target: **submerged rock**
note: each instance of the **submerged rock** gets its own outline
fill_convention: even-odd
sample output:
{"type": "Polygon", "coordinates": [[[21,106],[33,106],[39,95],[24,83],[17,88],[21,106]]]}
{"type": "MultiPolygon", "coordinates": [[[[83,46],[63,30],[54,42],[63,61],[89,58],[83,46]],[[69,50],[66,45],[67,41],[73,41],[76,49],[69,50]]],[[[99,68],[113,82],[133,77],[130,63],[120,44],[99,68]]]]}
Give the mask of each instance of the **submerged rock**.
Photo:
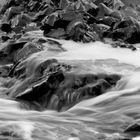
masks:
{"type": "Polygon", "coordinates": [[[26,43],[23,47],[23,48],[18,51],[15,55],[14,61],[17,62],[23,60],[27,58],[32,54],[38,52],[42,50],[40,46],[36,43],[28,42],[30,43],[26,43]]]}
{"type": "Polygon", "coordinates": [[[77,64],[76,64],[72,66],[68,64],[61,62],[58,61],[54,59],[50,59],[41,61],[32,59],[28,64],[26,59],[24,63],[22,62],[17,65],[14,70],[13,75],[17,77],[18,79],[24,81],[19,84],[16,85],[16,88],[14,85],[14,89],[10,91],[9,95],[19,101],[28,102],[28,104],[36,103],[40,105],[43,109],[53,109],[59,111],[66,110],[77,103],[85,99],[86,99],[98,96],[104,93],[115,85],[116,83],[121,77],[119,75],[97,74],[90,74],[86,71],[81,73],[77,73],[78,69],[83,69],[81,64],[80,68],[77,64]]]}
{"type": "Polygon", "coordinates": [[[2,23],[0,27],[0,30],[7,33],[7,34],[12,32],[12,29],[11,24],[7,23],[2,23]]]}
{"type": "Polygon", "coordinates": [[[131,49],[133,51],[137,50],[138,49],[131,44],[129,44],[121,42],[116,42],[118,43],[114,43],[111,45],[115,48],[119,48],[118,47],[122,48],[131,49]]]}
{"type": "Polygon", "coordinates": [[[127,133],[135,133],[140,134],[140,125],[136,123],[134,124],[133,124],[127,127],[124,132],[127,133]]]}
{"type": "Polygon", "coordinates": [[[0,53],[0,59],[1,59],[0,63],[2,64],[5,63],[3,64],[12,63],[14,62],[14,57],[18,50],[22,48],[23,48],[24,44],[28,43],[26,42],[20,42],[10,41],[8,42],[7,42],[1,46],[0,53]]]}

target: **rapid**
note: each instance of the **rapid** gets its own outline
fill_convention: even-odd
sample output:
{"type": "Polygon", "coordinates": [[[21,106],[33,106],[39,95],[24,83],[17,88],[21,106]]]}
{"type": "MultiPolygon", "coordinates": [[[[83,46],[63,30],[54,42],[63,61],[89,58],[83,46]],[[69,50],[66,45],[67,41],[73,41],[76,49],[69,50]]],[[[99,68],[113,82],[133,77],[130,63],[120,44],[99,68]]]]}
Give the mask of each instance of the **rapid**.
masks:
{"type": "MultiPolygon", "coordinates": [[[[0,140],[99,140],[116,140],[123,139],[123,137],[132,138],[132,136],[123,132],[130,125],[134,123],[140,123],[140,57],[140,53],[139,44],[136,45],[138,50],[134,52],[128,49],[118,48],[112,48],[111,45],[99,42],[85,44],[77,43],[70,41],[59,40],[63,47],[66,51],[58,54],[58,55],[53,54],[47,57],[68,61],[70,60],[77,61],[77,60],[84,61],[92,61],[94,65],[90,67],[96,73],[102,72],[109,73],[121,74],[122,76],[121,80],[118,81],[115,87],[100,96],[85,100],[77,104],[68,110],[63,112],[58,112],[51,110],[42,111],[42,112],[31,110],[27,110],[22,107],[19,102],[15,101],[5,98],[3,94],[5,90],[2,86],[0,89],[1,96],[0,101],[0,140]]],[[[34,54],[30,57],[37,57],[38,55],[43,59],[46,54],[45,49],[43,52],[34,54]]],[[[4,81],[3,78],[0,78],[0,85],[2,85],[4,81]]],[[[38,31],[33,34],[40,36],[38,31]]]]}

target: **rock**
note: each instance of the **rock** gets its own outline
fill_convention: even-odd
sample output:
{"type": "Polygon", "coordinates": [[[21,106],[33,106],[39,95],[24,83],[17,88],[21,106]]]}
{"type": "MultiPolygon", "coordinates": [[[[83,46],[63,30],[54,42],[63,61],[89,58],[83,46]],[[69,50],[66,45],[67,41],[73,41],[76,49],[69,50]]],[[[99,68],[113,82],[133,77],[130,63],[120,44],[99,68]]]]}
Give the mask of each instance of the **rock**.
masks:
{"type": "Polygon", "coordinates": [[[113,11],[113,10],[106,6],[105,4],[101,3],[99,5],[99,11],[97,15],[98,19],[103,18],[105,16],[110,16],[113,11]]]}
{"type": "Polygon", "coordinates": [[[99,9],[98,7],[95,7],[90,9],[86,12],[88,13],[94,17],[96,17],[98,13],[99,9]]]}
{"type": "Polygon", "coordinates": [[[17,42],[17,43],[14,41],[8,41],[10,42],[6,42],[2,47],[1,45],[0,54],[1,63],[0,61],[1,64],[5,63],[5,64],[9,63],[13,63],[14,61],[14,57],[17,51],[23,47],[26,42],[17,42]]]}
{"type": "Polygon", "coordinates": [[[131,125],[126,128],[124,132],[127,133],[138,135],[140,134],[140,125],[136,123],[135,123],[131,125]]]}
{"type": "MultiPolygon", "coordinates": [[[[131,32],[131,34],[125,39],[126,42],[130,43],[130,44],[136,44],[136,43],[140,43],[140,31],[137,30],[135,27],[133,28],[132,29],[135,29],[131,32]]],[[[130,32],[131,30],[129,30],[130,32]]],[[[131,28],[130,29],[131,29],[131,28]]]]}
{"type": "Polygon", "coordinates": [[[118,42],[111,45],[115,48],[121,47],[119,48],[124,48],[131,49],[133,51],[137,50],[136,47],[135,48],[132,44],[128,44],[123,42],[121,43],[122,42],[118,42]]]}
{"type": "Polygon", "coordinates": [[[118,10],[125,6],[123,2],[120,0],[114,0],[112,1],[113,9],[118,10]]]}
{"type": "Polygon", "coordinates": [[[20,34],[24,31],[24,28],[20,26],[17,26],[15,27],[11,30],[14,30],[12,31],[16,33],[17,34],[15,35],[20,34]]]}
{"type": "Polygon", "coordinates": [[[109,26],[113,28],[114,24],[118,21],[117,19],[109,16],[105,16],[105,17],[97,21],[97,24],[104,24],[109,26]]]}
{"type": "Polygon", "coordinates": [[[121,20],[123,17],[121,13],[122,12],[120,12],[116,10],[117,11],[113,11],[110,15],[110,16],[119,20],[121,20]]]}
{"type": "Polygon", "coordinates": [[[79,20],[75,20],[73,21],[68,25],[67,30],[66,32],[68,37],[67,38],[67,39],[71,39],[77,42],[80,41],[86,43],[88,42],[100,40],[98,34],[96,32],[92,31],[89,30],[88,32],[88,27],[83,21],[79,20]]]}
{"type": "Polygon", "coordinates": [[[11,65],[3,65],[5,66],[0,66],[0,77],[8,77],[10,71],[12,67],[11,65]]]}
{"type": "Polygon", "coordinates": [[[8,36],[2,36],[1,38],[3,42],[5,42],[10,39],[12,39],[8,36]]]}
{"type": "Polygon", "coordinates": [[[33,21],[36,22],[41,22],[45,17],[54,12],[54,9],[52,7],[48,6],[47,8],[42,11],[39,11],[39,13],[36,13],[36,14],[33,21]]]}
{"type": "Polygon", "coordinates": [[[136,21],[134,18],[130,17],[127,17],[125,18],[120,21],[116,22],[116,23],[113,28],[114,30],[122,28],[125,28],[131,26],[138,26],[136,27],[140,28],[140,22],[136,21]]]}
{"type": "Polygon", "coordinates": [[[36,43],[29,42],[25,44],[22,49],[19,50],[15,55],[14,62],[16,62],[20,61],[24,59],[27,59],[31,54],[41,51],[41,47],[36,43]]]}
{"type": "Polygon", "coordinates": [[[11,22],[13,28],[14,27],[25,27],[30,23],[31,23],[33,19],[28,15],[23,13],[19,15],[18,15],[14,18],[13,18],[11,22]]]}
{"type": "Polygon", "coordinates": [[[7,23],[2,23],[0,27],[1,31],[8,33],[7,34],[12,32],[12,29],[11,24],[7,23]]]}
{"type": "MultiPolygon", "coordinates": [[[[77,71],[78,65],[72,66],[68,64],[61,62],[56,61],[58,60],[52,59],[40,61],[39,62],[38,58],[35,59],[31,58],[31,60],[25,60],[24,62],[20,62],[15,68],[13,73],[18,79],[22,79],[23,82],[21,84],[14,86],[14,89],[11,89],[11,93],[8,94],[19,101],[28,102],[29,105],[31,101],[32,102],[35,102],[45,109],[53,109],[59,111],[65,110],[69,108],[79,102],[85,99],[98,96],[102,94],[115,85],[116,85],[116,82],[120,79],[120,75],[95,74],[81,73],[81,74],[74,71],[77,71]]],[[[82,67],[79,69],[83,69],[82,67]]]]}
{"type": "Polygon", "coordinates": [[[105,37],[108,37],[113,39],[114,41],[119,40],[123,40],[123,41],[131,44],[135,44],[140,42],[140,38],[139,36],[140,32],[139,27],[135,25],[129,26],[126,24],[120,24],[122,25],[118,25],[116,30],[115,28],[112,32],[112,30],[108,30],[106,31],[102,34],[104,38],[105,37]],[[129,27],[124,27],[127,26],[129,27]]]}
{"type": "Polygon", "coordinates": [[[65,31],[67,27],[70,22],[65,20],[57,19],[59,20],[55,21],[53,26],[48,25],[50,24],[45,24],[41,27],[41,31],[42,29],[44,31],[44,35],[46,36],[57,37],[57,35],[59,39],[59,36],[63,35],[61,36],[65,35],[65,31]]]}
{"type": "Polygon", "coordinates": [[[60,39],[64,39],[66,34],[64,30],[65,29],[59,28],[58,29],[54,30],[56,29],[50,31],[47,35],[44,36],[60,39]]]}
{"type": "Polygon", "coordinates": [[[1,9],[0,14],[4,14],[7,9],[13,6],[15,6],[19,5],[18,1],[12,0],[7,0],[4,5],[3,5],[1,9]]]}
{"type": "Polygon", "coordinates": [[[7,10],[5,14],[6,20],[8,22],[14,17],[19,14],[20,14],[23,9],[20,7],[11,7],[8,9],[7,10]]]}

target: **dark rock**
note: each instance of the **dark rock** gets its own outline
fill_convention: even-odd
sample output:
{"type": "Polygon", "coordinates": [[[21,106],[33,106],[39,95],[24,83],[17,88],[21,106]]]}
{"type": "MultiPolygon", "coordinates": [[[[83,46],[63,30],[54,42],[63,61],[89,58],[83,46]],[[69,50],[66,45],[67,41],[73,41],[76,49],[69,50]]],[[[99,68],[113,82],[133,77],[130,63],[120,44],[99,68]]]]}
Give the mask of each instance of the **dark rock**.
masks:
{"type": "Polygon", "coordinates": [[[113,10],[106,6],[105,4],[101,3],[99,5],[99,11],[97,15],[98,19],[102,18],[106,16],[110,16],[113,11],[113,10]]]}
{"type": "Polygon", "coordinates": [[[24,82],[12,90],[11,91],[10,95],[17,99],[17,100],[30,103],[31,102],[36,102],[45,109],[49,108],[50,109],[54,109],[59,111],[67,109],[72,106],[81,101],[82,100],[93,97],[98,96],[102,94],[115,85],[116,85],[116,83],[120,78],[120,76],[118,75],[96,74],[98,75],[85,73],[83,74],[79,74],[74,71],[78,68],[76,68],[72,66],[65,63],[61,63],[54,59],[44,61],[40,62],[36,60],[31,60],[32,64],[27,65],[23,66],[24,63],[22,62],[16,67],[13,73],[19,79],[23,78],[22,79],[24,82]]]}
{"type": "Polygon", "coordinates": [[[113,28],[115,23],[118,21],[117,19],[109,16],[107,16],[103,18],[98,20],[97,23],[100,24],[104,24],[109,26],[113,28]]]}
{"type": "Polygon", "coordinates": [[[0,52],[0,56],[1,62],[0,63],[4,63],[3,62],[6,64],[7,63],[13,63],[14,61],[14,57],[17,51],[17,50],[21,49],[24,45],[24,44],[28,42],[20,42],[10,41],[6,43],[1,47],[0,52]]]}
{"type": "Polygon", "coordinates": [[[140,32],[139,31],[136,31],[132,32],[131,36],[129,36],[128,39],[127,37],[125,41],[131,44],[133,44],[140,43],[140,32]]]}
{"type": "Polygon", "coordinates": [[[99,9],[98,6],[97,8],[93,8],[88,10],[87,13],[88,13],[94,17],[96,17],[98,13],[99,9]]]}
{"type": "Polygon", "coordinates": [[[36,43],[30,42],[28,43],[26,43],[23,47],[23,48],[16,52],[18,53],[15,54],[14,61],[15,62],[16,62],[20,61],[24,59],[27,59],[31,54],[41,51],[41,47],[36,43]]]}
{"type": "Polygon", "coordinates": [[[133,51],[137,50],[136,47],[135,47],[131,44],[129,44],[121,42],[118,42],[111,45],[115,48],[121,47],[119,48],[124,48],[131,49],[133,51]]]}
{"type": "Polygon", "coordinates": [[[8,77],[10,71],[12,67],[11,65],[3,65],[5,66],[0,66],[0,77],[8,77]]]}
{"type": "Polygon", "coordinates": [[[8,22],[17,15],[20,14],[23,9],[20,7],[11,7],[8,9],[7,10],[5,14],[6,20],[8,22]]]}
{"type": "Polygon", "coordinates": [[[45,37],[46,36],[55,37],[57,38],[58,36],[58,39],[60,34],[61,35],[65,35],[65,31],[67,27],[70,22],[70,21],[63,20],[59,19],[60,20],[55,21],[53,25],[53,26],[48,25],[50,24],[43,24],[45,25],[41,26],[41,28],[44,32],[45,37]],[[52,31],[52,33],[49,34],[52,34],[54,31],[54,35],[49,35],[48,33],[51,32],[52,31]],[[58,31],[58,33],[59,35],[56,35],[57,29],[58,31]],[[53,31],[51,30],[53,29],[53,31]],[[61,32],[60,30],[61,28],[61,32]]]}
{"type": "Polygon", "coordinates": [[[7,9],[13,6],[18,6],[19,5],[19,1],[18,3],[19,0],[18,1],[16,0],[17,1],[13,0],[6,0],[5,4],[3,5],[1,9],[0,14],[4,14],[7,9]]]}
{"type": "Polygon", "coordinates": [[[54,12],[54,9],[49,6],[47,8],[42,11],[38,11],[40,12],[36,14],[34,18],[33,22],[41,22],[45,17],[54,12]]]}
{"type": "Polygon", "coordinates": [[[26,14],[22,14],[18,15],[14,18],[13,18],[11,22],[12,26],[13,27],[17,27],[15,28],[20,27],[25,27],[30,23],[31,23],[33,19],[28,15],[26,14]]]}
{"type": "Polygon", "coordinates": [[[113,28],[115,30],[116,29],[125,28],[131,26],[136,26],[134,25],[139,26],[140,26],[140,23],[133,18],[131,17],[127,17],[125,18],[120,21],[116,22],[116,23],[113,28]]]}
{"type": "Polygon", "coordinates": [[[11,24],[7,23],[2,23],[0,27],[1,31],[8,33],[7,34],[12,32],[12,29],[11,24]]]}
{"type": "Polygon", "coordinates": [[[66,33],[67,33],[67,39],[71,39],[77,42],[81,42],[79,41],[86,43],[88,42],[100,40],[98,34],[96,32],[88,30],[88,26],[81,20],[77,19],[79,20],[75,20],[73,21],[68,25],[66,33]]]}
{"type": "Polygon", "coordinates": [[[10,39],[12,39],[8,36],[2,36],[1,38],[3,42],[5,42],[10,39]]]}
{"type": "Polygon", "coordinates": [[[127,127],[124,132],[127,133],[128,133],[134,136],[139,136],[140,132],[140,125],[136,123],[134,124],[133,124],[127,127]]]}

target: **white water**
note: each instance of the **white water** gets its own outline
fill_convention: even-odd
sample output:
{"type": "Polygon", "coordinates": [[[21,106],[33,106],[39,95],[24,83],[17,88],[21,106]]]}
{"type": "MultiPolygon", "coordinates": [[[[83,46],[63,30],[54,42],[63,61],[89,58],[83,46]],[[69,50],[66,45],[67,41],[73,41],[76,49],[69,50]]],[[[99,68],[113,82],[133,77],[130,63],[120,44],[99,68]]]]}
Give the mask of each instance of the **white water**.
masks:
{"type": "MultiPolygon", "coordinates": [[[[76,43],[69,41],[60,41],[63,45],[62,47],[68,51],[56,54],[58,53],[54,52],[48,54],[46,50],[40,53],[35,54],[30,57],[29,60],[38,56],[42,59],[51,57],[66,61],[71,60],[88,60],[93,61],[94,66],[91,66],[91,69],[96,70],[96,72],[104,71],[110,73],[120,73],[123,77],[112,90],[98,97],[81,102],[70,109],[68,111],[59,113],[54,111],[47,111],[41,112],[25,110],[21,109],[19,103],[15,101],[11,101],[7,99],[0,99],[0,134],[4,133],[9,132],[9,138],[21,140],[71,140],[90,140],[97,139],[103,140],[107,137],[109,139],[122,138],[124,135],[123,131],[131,124],[136,122],[140,122],[140,56],[140,50],[134,52],[127,49],[111,48],[111,46],[100,42],[85,44],[76,43]]],[[[40,32],[35,32],[36,36],[41,37],[40,32]]],[[[0,138],[0,140],[4,140],[4,137],[0,138]]],[[[1,84],[4,80],[0,80],[1,84]]],[[[1,89],[1,93],[5,89],[1,89]]],[[[8,139],[8,135],[4,136],[8,139]]]]}

